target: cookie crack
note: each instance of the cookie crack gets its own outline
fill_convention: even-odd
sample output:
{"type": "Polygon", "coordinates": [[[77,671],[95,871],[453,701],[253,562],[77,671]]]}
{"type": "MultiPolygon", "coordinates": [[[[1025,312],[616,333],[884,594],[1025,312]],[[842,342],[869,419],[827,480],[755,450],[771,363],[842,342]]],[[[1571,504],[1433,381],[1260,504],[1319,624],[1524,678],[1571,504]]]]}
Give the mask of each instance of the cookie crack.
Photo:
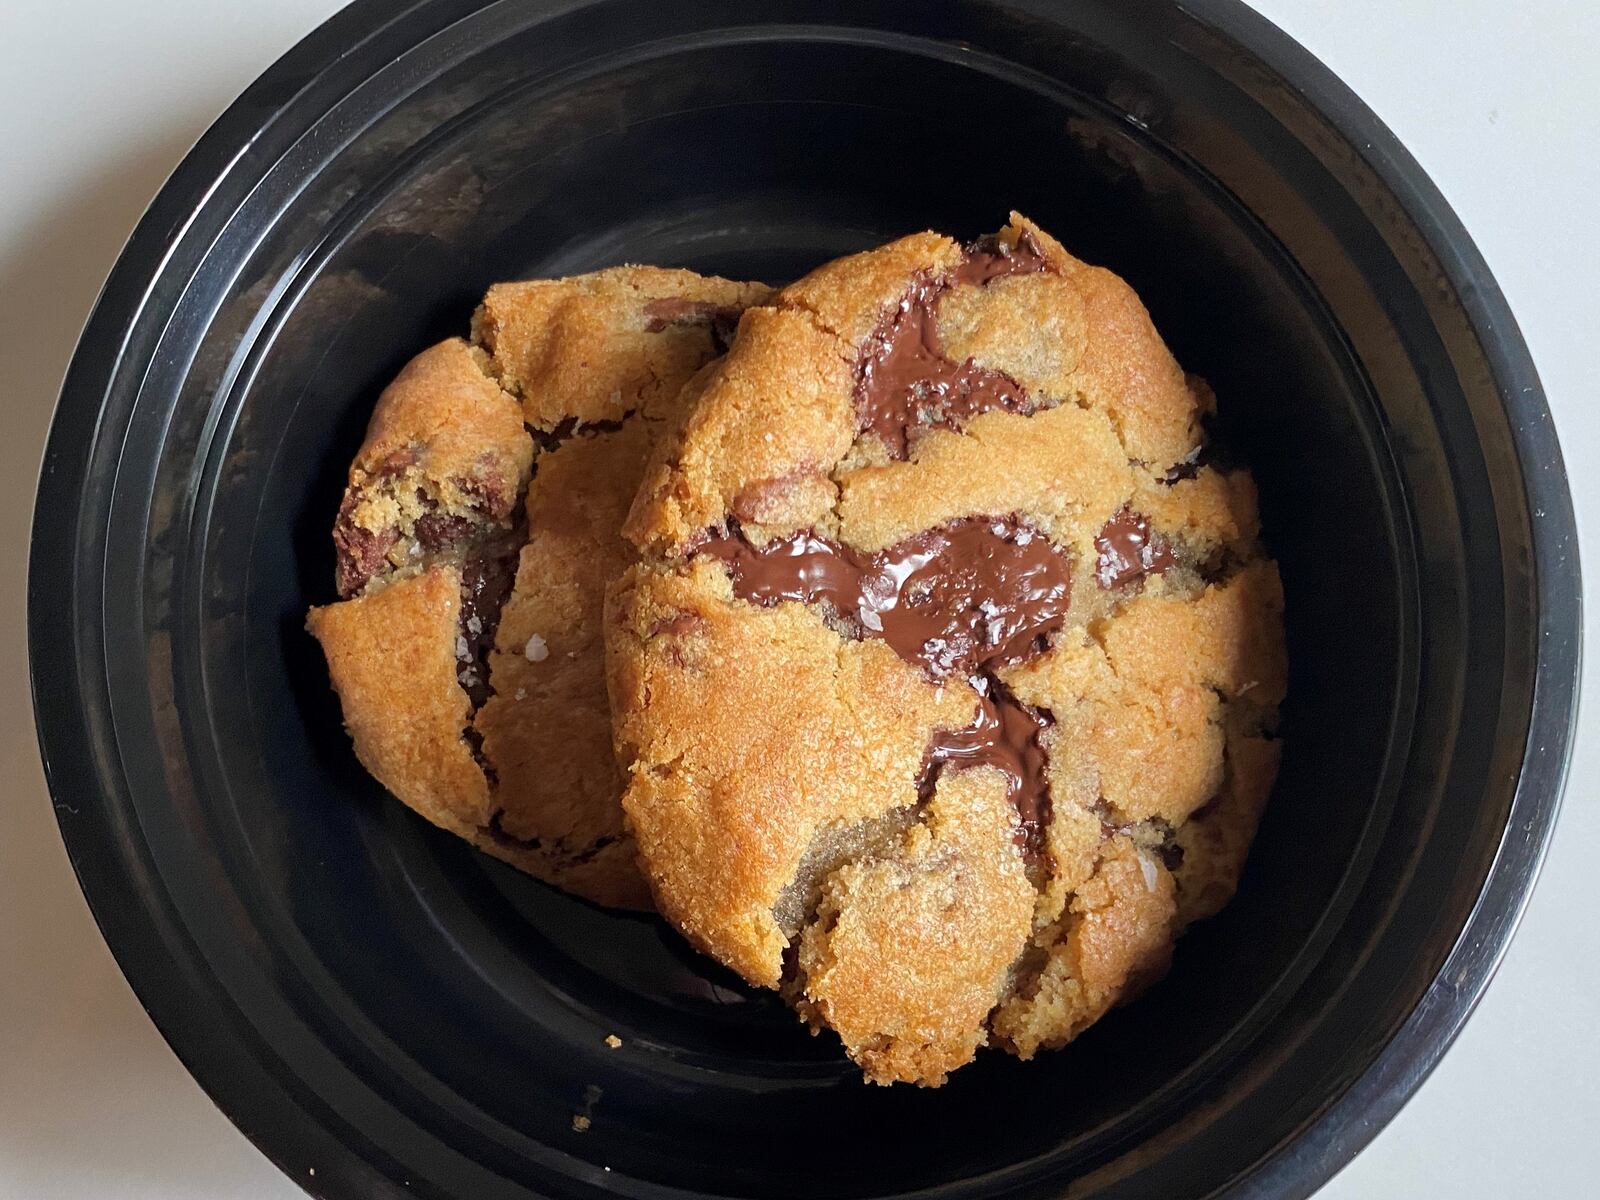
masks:
{"type": "Polygon", "coordinates": [[[513,381],[508,381],[498,361],[496,352],[484,343],[482,326],[485,310],[481,303],[474,313],[469,326],[468,344],[474,352],[470,357],[484,378],[499,388],[502,392],[520,405],[524,399],[521,387],[513,381]]]}
{"type": "Polygon", "coordinates": [[[567,417],[548,430],[540,429],[526,422],[524,428],[543,454],[552,453],[570,441],[621,431],[629,421],[639,415],[639,409],[628,409],[619,417],[596,421],[581,422],[577,417],[567,417]]]}
{"type": "Polygon", "coordinates": [[[540,854],[553,866],[564,868],[584,866],[594,861],[607,849],[623,840],[623,834],[601,835],[577,851],[565,849],[564,839],[558,838],[552,842],[539,836],[523,837],[511,833],[504,828],[505,807],[497,807],[489,819],[481,828],[481,832],[501,847],[540,854]]]}
{"type": "Polygon", "coordinates": [[[855,349],[843,332],[827,320],[820,309],[798,296],[779,293],[770,306],[776,310],[792,313],[807,318],[815,330],[835,340],[844,352],[847,359],[854,359],[855,349]]]}
{"type": "Polygon", "coordinates": [[[920,798],[927,800],[944,771],[982,766],[1000,770],[1017,813],[1022,844],[1030,856],[1035,853],[1050,819],[1048,753],[1041,736],[1055,720],[1050,712],[1021,703],[998,676],[1002,668],[1037,657],[1067,619],[1071,589],[1071,562],[1042,533],[1014,516],[958,518],[871,555],[807,530],[755,547],[731,518],[722,532],[710,531],[689,548],[689,556],[718,560],[727,573],[735,599],[765,607],[794,602],[810,607],[842,640],[884,640],[901,660],[919,668],[930,682],[964,681],[975,699],[974,717],[964,727],[934,731],[915,779],[920,798]]]}

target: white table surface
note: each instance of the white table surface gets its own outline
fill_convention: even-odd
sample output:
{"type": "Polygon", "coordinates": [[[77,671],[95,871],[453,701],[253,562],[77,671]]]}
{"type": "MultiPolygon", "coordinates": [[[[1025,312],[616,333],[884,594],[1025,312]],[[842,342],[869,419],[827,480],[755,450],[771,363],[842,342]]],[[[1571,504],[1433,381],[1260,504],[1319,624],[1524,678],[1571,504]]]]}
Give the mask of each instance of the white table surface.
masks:
{"type": "MultiPolygon", "coordinates": [[[[25,556],[36,469],[56,391],[78,330],[119,247],[147,201],[196,136],[255,75],[339,5],[339,0],[79,0],[0,0],[0,489],[0,601],[0,964],[0,1200],[287,1200],[301,1194],[221,1116],[167,1048],[124,983],[81,898],[57,833],[32,731],[24,626],[25,556]]],[[[1600,407],[1589,347],[1600,339],[1600,75],[1600,6],[1589,0],[1256,0],[1258,6],[1337,71],[1401,137],[1455,206],[1501,282],[1540,366],[1573,478],[1593,596],[1600,580],[1600,407]]],[[[1401,1197],[1580,1197],[1600,1194],[1600,926],[1589,881],[1600,838],[1600,708],[1591,702],[1578,744],[1556,842],[1523,926],[1491,991],[1444,1062],[1392,1125],[1320,1195],[1331,1200],[1401,1197]]],[[[1600,650],[1592,650],[1584,679],[1591,700],[1600,695],[1600,650]]]]}

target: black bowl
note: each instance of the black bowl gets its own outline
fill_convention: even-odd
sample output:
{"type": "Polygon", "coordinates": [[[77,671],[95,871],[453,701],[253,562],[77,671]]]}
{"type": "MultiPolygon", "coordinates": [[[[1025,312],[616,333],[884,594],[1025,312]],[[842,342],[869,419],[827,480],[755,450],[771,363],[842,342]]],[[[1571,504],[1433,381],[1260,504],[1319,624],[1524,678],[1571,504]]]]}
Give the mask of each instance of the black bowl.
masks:
{"type": "Polygon", "coordinates": [[[1572,513],[1548,412],[1525,348],[1486,268],[1442,200],[1375,118],[1304,51],[1230,0],[904,3],[363,0],[322,27],[251,87],[184,162],[137,229],[82,339],[51,436],[36,518],[29,610],[41,739],[66,841],[101,928],[158,1026],[228,1115],[293,1177],[325,1196],[1091,1196],[1306,1195],[1373,1136],[1440,1056],[1487,982],[1522,907],[1553,821],[1575,710],[1580,600],[1572,513]],[[331,593],[330,517],[376,390],[410,354],[464,324],[488,282],[641,260],[780,282],[825,258],[930,225],[966,237],[995,227],[1017,207],[1135,284],[1182,362],[1216,385],[1232,443],[1253,466],[1287,591],[1293,674],[1282,775],[1237,903],[1185,939],[1169,980],[1062,1051],[1027,1065],[990,1053],[939,1091],[865,1088],[828,1038],[808,1039],[778,1005],[696,958],[657,920],[603,913],[499,867],[389,802],[355,764],[302,612],[331,593]]]}

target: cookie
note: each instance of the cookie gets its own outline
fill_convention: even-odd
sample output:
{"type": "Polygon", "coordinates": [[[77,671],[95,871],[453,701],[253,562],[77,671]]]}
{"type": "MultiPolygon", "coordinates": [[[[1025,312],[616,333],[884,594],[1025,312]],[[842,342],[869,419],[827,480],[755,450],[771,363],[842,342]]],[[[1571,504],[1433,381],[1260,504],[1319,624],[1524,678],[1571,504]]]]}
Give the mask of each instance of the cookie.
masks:
{"type": "Polygon", "coordinates": [[[471,340],[451,339],[417,355],[380,395],[333,526],[339,602],[310,610],[307,626],[321,642],[358,758],[394,795],[430,821],[543,880],[605,905],[644,908],[651,902],[623,822],[604,675],[601,613],[606,585],[635,558],[619,532],[657,436],[674,419],[683,382],[723,349],[744,305],[767,294],[761,287],[670,270],[622,267],[576,278],[501,284],[490,289],[474,318],[471,340]]]}
{"type": "Polygon", "coordinates": [[[623,805],[660,910],[698,947],[758,985],[779,989],[813,1029],[832,1028],[870,1081],[936,1085],[989,1044],[1025,1058],[1062,1044],[1163,975],[1177,934],[1230,898],[1278,764],[1273,730],[1286,679],[1278,571],[1260,547],[1255,492],[1247,472],[1211,466],[1203,421],[1214,407],[1209,389],[1180,370],[1133,291],[1111,272],[1084,264],[1015,213],[1004,230],[967,248],[930,232],[830,263],[746,311],[730,353],[691,382],[681,422],[656,450],[624,527],[641,555],[611,586],[607,610],[608,673],[620,760],[629,774],[623,805]]]}

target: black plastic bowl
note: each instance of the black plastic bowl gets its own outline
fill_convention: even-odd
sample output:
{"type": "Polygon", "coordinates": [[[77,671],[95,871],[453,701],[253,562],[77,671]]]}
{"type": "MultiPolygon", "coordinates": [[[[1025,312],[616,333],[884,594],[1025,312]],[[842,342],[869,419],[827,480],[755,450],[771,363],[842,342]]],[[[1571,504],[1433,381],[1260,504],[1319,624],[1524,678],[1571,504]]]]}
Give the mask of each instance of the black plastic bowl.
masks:
{"type": "Polygon", "coordinates": [[[325,1196],[592,1197],[1305,1196],[1388,1120],[1440,1055],[1486,984],[1523,906],[1553,821],[1575,712],[1580,600],[1572,513],[1550,417],[1524,345],[1486,268],[1441,198],[1375,118],[1313,59],[1229,0],[919,3],[363,0],[317,31],[250,88],[185,161],[134,234],[82,339],[52,433],[36,518],[29,613],[41,738],[66,842],[104,934],[159,1027],[228,1115],[293,1177],[325,1196]],[[990,1053],[938,1091],[865,1088],[827,1038],[809,1039],[776,1003],[707,966],[654,919],[605,914],[501,868],[389,802],[356,765],[302,613],[331,594],[330,518],[376,391],[407,357],[465,323],[488,282],[641,260],[780,282],[825,258],[929,226],[968,236],[997,227],[1015,206],[1136,285],[1181,361],[1215,384],[1234,444],[1253,466],[1287,591],[1293,673],[1282,775],[1236,904],[1186,937],[1169,980],[1062,1051],[1028,1064],[990,1053]]]}

